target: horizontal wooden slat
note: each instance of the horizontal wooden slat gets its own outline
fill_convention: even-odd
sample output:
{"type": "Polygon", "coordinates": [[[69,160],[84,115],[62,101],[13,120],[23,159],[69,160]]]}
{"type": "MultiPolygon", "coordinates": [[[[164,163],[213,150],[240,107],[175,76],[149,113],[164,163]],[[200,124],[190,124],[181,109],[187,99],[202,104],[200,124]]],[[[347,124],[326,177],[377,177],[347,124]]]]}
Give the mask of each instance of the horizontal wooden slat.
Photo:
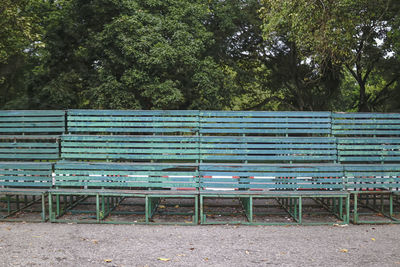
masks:
{"type": "Polygon", "coordinates": [[[65,111],[61,110],[0,110],[0,117],[23,117],[36,116],[41,117],[54,116],[63,116],[65,115],[65,111]]]}

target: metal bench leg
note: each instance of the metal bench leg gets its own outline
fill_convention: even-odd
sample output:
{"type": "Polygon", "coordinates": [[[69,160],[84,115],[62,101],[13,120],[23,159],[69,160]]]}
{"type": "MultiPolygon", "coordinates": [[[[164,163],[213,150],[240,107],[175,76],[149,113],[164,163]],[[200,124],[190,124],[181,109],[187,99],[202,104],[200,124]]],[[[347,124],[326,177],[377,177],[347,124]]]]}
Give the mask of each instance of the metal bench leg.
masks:
{"type": "Polygon", "coordinates": [[[52,195],[50,192],[48,195],[49,211],[49,218],[50,222],[54,222],[53,204],[53,200],[52,195]]]}
{"type": "Polygon", "coordinates": [[[198,215],[199,207],[199,197],[197,194],[195,197],[195,207],[193,219],[193,223],[197,225],[199,220],[199,213],[198,215]]]}
{"type": "Polygon", "coordinates": [[[302,197],[300,196],[298,200],[298,223],[301,224],[302,224],[302,197]]]}
{"type": "Polygon", "coordinates": [[[356,192],[354,195],[354,204],[353,208],[354,206],[353,215],[353,223],[356,224],[358,223],[358,202],[357,204],[358,200],[358,195],[356,192]]]}
{"type": "Polygon", "coordinates": [[[206,222],[206,218],[204,212],[204,200],[202,195],[200,195],[200,223],[203,224],[206,222]]]}
{"type": "Polygon", "coordinates": [[[252,197],[250,196],[248,197],[239,197],[240,202],[244,210],[245,210],[245,214],[247,218],[248,222],[252,223],[253,219],[252,212],[252,197]]]}
{"type": "Polygon", "coordinates": [[[96,194],[96,220],[99,224],[101,218],[100,213],[100,205],[99,194],[96,194]]]}
{"type": "Polygon", "coordinates": [[[42,202],[41,200],[42,206],[42,221],[45,222],[46,220],[46,210],[45,199],[45,195],[47,194],[43,193],[42,194],[42,202]]]}

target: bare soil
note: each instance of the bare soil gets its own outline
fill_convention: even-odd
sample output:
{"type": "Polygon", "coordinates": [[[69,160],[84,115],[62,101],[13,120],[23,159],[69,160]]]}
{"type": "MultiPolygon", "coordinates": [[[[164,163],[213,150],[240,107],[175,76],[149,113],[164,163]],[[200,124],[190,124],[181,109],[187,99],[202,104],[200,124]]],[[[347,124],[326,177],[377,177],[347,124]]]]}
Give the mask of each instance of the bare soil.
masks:
{"type": "Polygon", "coordinates": [[[363,225],[335,226],[254,226],[222,225],[210,226],[125,225],[68,224],[34,223],[0,223],[0,266],[172,266],[317,266],[400,266],[400,225],[363,225]]]}

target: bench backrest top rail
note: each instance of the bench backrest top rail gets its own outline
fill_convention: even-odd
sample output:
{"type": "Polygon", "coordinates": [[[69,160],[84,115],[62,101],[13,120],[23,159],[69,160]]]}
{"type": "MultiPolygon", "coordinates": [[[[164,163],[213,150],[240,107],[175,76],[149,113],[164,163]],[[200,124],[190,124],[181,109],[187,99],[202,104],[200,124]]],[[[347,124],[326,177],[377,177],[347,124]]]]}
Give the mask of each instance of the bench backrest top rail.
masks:
{"type": "Polygon", "coordinates": [[[335,138],[327,137],[310,137],[306,138],[302,137],[230,137],[225,136],[221,137],[209,136],[200,136],[200,161],[205,162],[257,163],[274,163],[278,162],[283,163],[333,163],[337,161],[336,143],[335,138]]]}
{"type": "Polygon", "coordinates": [[[133,134],[137,135],[150,134],[160,135],[167,134],[197,134],[199,126],[199,111],[195,110],[149,110],[145,111],[141,110],[67,110],[68,124],[68,132],[74,134],[133,134]]]}
{"type": "Polygon", "coordinates": [[[0,186],[9,187],[23,187],[50,188],[52,185],[52,163],[28,163],[4,162],[0,162],[0,186]]]}
{"type": "Polygon", "coordinates": [[[96,187],[113,188],[117,187],[122,188],[165,188],[170,189],[187,188],[196,189],[198,186],[198,174],[196,165],[160,164],[132,164],[106,163],[70,163],[60,162],[55,165],[55,186],[60,187],[84,187],[91,188],[96,187]]]}
{"type": "Polygon", "coordinates": [[[32,137],[32,138],[44,136],[48,138],[60,135],[65,132],[65,111],[59,110],[2,110],[0,113],[0,138],[6,138],[17,137],[23,135],[32,137]]]}
{"type": "Polygon", "coordinates": [[[148,162],[153,161],[160,162],[164,161],[169,162],[194,162],[198,161],[199,151],[198,137],[194,136],[116,136],[104,135],[100,136],[84,135],[63,135],[61,138],[61,158],[67,160],[82,160],[91,161],[95,160],[118,161],[135,161],[148,162]]]}
{"type": "Polygon", "coordinates": [[[312,135],[319,136],[326,136],[330,134],[331,130],[331,112],[279,112],[257,111],[200,111],[200,134],[205,135],[214,135],[218,134],[223,135],[276,136],[288,135],[295,136],[308,136],[312,135]]]}
{"type": "Polygon", "coordinates": [[[400,137],[400,113],[332,113],[332,134],[335,136],[353,136],[376,137],[374,136],[383,137],[400,137]]]}

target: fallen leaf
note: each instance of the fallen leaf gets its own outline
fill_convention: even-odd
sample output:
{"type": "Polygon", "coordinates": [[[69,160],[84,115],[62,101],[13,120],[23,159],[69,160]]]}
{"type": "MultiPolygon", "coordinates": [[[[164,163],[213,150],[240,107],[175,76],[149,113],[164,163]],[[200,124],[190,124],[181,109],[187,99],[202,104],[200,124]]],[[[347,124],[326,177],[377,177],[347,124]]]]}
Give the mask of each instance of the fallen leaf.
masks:
{"type": "Polygon", "coordinates": [[[187,220],[183,221],[188,224],[193,222],[192,221],[188,221],[187,220]]]}
{"type": "Polygon", "coordinates": [[[377,240],[375,238],[371,238],[372,242],[373,241],[377,240]]]}
{"type": "Polygon", "coordinates": [[[340,252],[347,253],[348,251],[348,249],[340,249],[340,252]]]}
{"type": "Polygon", "coordinates": [[[184,254],[179,254],[176,256],[183,257],[187,255],[184,254]]]}
{"type": "Polygon", "coordinates": [[[193,247],[189,249],[191,250],[192,251],[196,248],[193,247]]]}
{"type": "Polygon", "coordinates": [[[165,205],[159,205],[158,208],[163,209],[167,208],[166,207],[165,205]]]}
{"type": "Polygon", "coordinates": [[[335,224],[332,226],[337,227],[348,227],[348,224],[335,224]]]}
{"type": "Polygon", "coordinates": [[[205,261],[208,261],[210,259],[208,258],[204,258],[205,261]]]}
{"type": "Polygon", "coordinates": [[[9,227],[5,228],[10,231],[12,229],[9,227]]]}
{"type": "Polygon", "coordinates": [[[179,208],[179,205],[175,205],[175,208],[179,208]]]}
{"type": "Polygon", "coordinates": [[[111,261],[112,263],[112,259],[104,259],[104,262],[110,263],[111,261]]]}
{"type": "Polygon", "coordinates": [[[158,258],[158,260],[166,262],[171,260],[168,258],[158,258]]]}

